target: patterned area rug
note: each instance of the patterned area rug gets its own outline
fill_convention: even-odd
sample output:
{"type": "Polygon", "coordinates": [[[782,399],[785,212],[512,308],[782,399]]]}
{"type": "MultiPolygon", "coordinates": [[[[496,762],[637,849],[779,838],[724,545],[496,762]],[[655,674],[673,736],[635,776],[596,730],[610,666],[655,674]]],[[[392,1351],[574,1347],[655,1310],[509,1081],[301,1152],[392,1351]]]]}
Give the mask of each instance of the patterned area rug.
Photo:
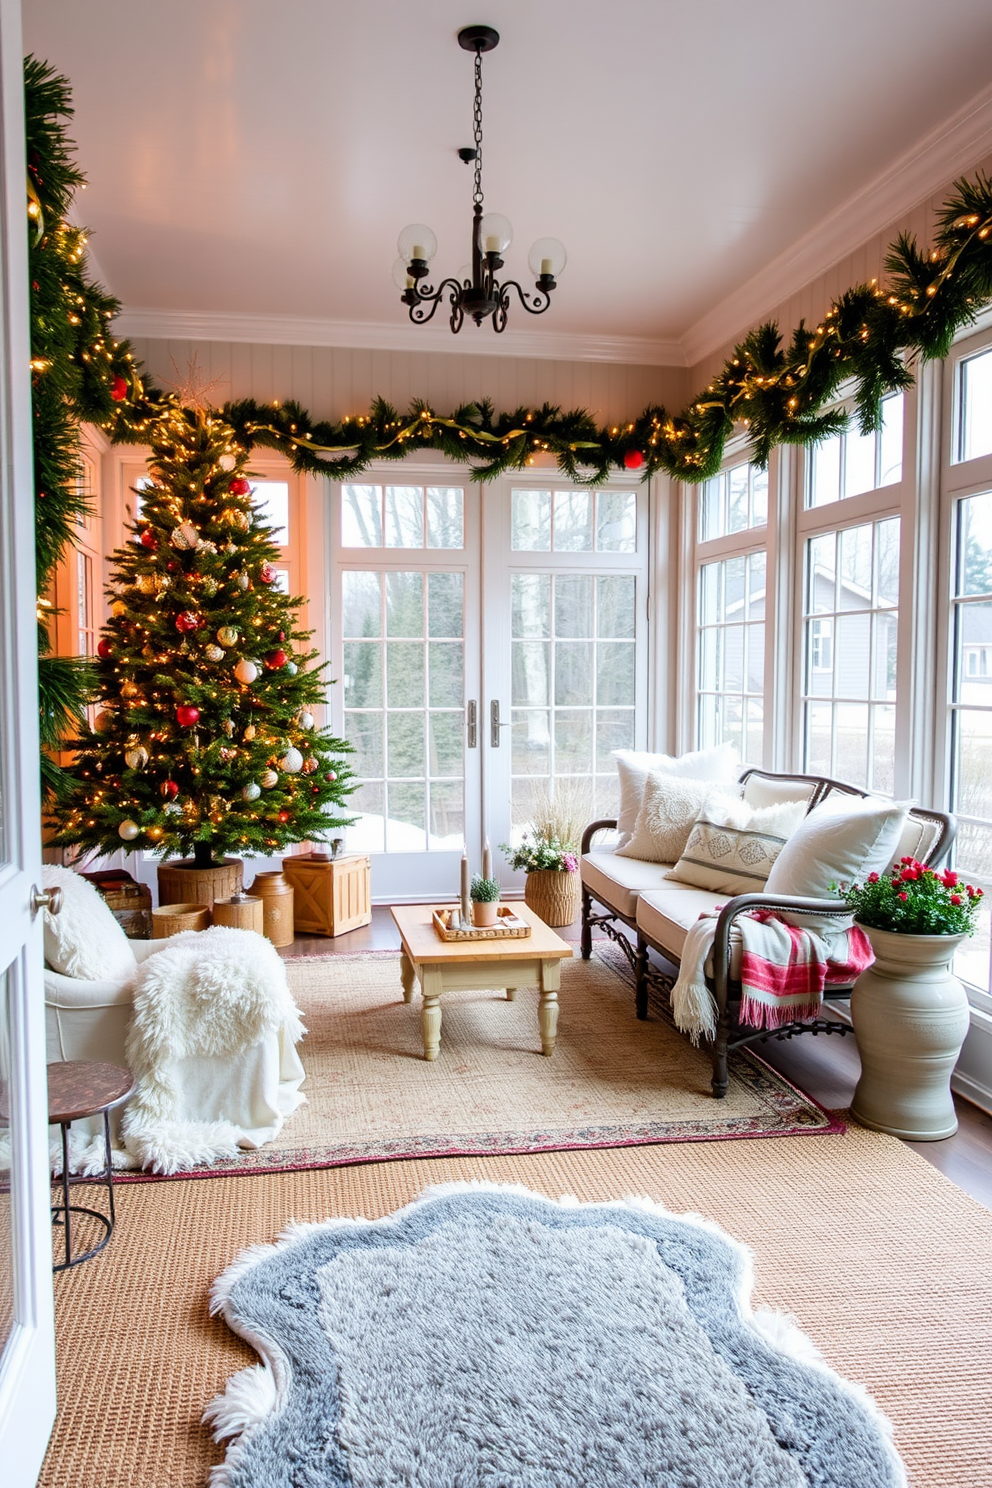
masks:
{"type": "MultiPolygon", "coordinates": [[[[696,1049],[655,1010],[647,1023],[636,1020],[627,962],[609,945],[596,949],[592,960],[563,962],[557,1046],[549,1059],[540,1054],[537,989],[519,989],[514,1003],[491,991],[445,993],[440,1056],[431,1064],[423,1059],[419,991],[409,1006],[402,1001],[398,956],[373,954],[287,961],[290,985],[309,1033],[301,1046],[307,1103],[291,1117],[275,1141],[236,1159],[174,1175],[178,1178],[215,1176],[236,1171],[270,1172],[407,1158],[514,1153],[842,1131],[844,1125],[750,1052],[733,1056],[728,1096],[717,1102],[710,1093],[710,1060],[705,1050],[696,1049]]],[[[147,1174],[120,1173],[119,1182],[170,1181],[147,1174]]]]}
{"type": "Polygon", "coordinates": [[[264,1360],[236,1374],[206,1410],[217,1440],[236,1438],[210,1477],[215,1488],[276,1488],[289,1482],[355,1488],[457,1488],[482,1483],[547,1488],[584,1484],[604,1488],[838,1488],[906,1488],[905,1470],[891,1443],[889,1426],[866,1393],[827,1368],[811,1341],[779,1313],[752,1310],[750,1253],[712,1224],[693,1216],[677,1217],[647,1200],[589,1204],[553,1201],[519,1187],[457,1184],[434,1189],[400,1212],[375,1221],[338,1219],[293,1227],[275,1244],[251,1247],[220,1278],[213,1289],[213,1306],[264,1360]]]}

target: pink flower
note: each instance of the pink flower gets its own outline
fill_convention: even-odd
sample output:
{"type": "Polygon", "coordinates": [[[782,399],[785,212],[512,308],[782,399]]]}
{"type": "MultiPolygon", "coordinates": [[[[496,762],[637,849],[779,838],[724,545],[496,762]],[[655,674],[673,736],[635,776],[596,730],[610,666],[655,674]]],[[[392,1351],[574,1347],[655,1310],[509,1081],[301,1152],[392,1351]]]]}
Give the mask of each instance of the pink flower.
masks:
{"type": "Polygon", "coordinates": [[[957,886],[959,881],[958,876],[953,870],[946,870],[942,876],[942,881],[945,887],[951,888],[957,886]]]}
{"type": "Polygon", "coordinates": [[[961,905],[963,901],[961,895],[957,894],[952,894],[950,897],[950,903],[953,905],[961,905]]]}
{"type": "Polygon", "coordinates": [[[898,899],[902,901],[908,901],[908,894],[904,891],[897,894],[898,899]]]}
{"type": "Polygon", "coordinates": [[[877,872],[873,872],[868,875],[867,883],[874,884],[879,882],[879,875],[877,872]]]}
{"type": "Polygon", "coordinates": [[[903,881],[914,881],[918,879],[920,875],[919,870],[916,866],[906,866],[902,871],[900,876],[903,881]]]}
{"type": "Polygon", "coordinates": [[[567,853],[563,855],[564,868],[569,872],[575,872],[578,868],[578,858],[573,854],[567,853]]]}

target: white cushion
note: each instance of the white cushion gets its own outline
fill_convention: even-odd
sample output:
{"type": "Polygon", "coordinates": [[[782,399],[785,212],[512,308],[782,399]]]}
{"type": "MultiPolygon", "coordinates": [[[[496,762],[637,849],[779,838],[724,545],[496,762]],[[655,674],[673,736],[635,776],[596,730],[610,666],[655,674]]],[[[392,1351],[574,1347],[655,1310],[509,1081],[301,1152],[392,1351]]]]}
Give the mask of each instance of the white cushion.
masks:
{"type": "MultiPolygon", "coordinates": [[[[806,815],[777,857],[764,887],[768,893],[813,898],[835,897],[838,891],[834,886],[860,882],[872,871],[884,871],[893,860],[906,820],[910,803],[838,795],[833,795],[806,815]]],[[[782,915],[783,919],[815,930],[820,922],[815,917],[782,915]]],[[[838,928],[837,919],[823,919],[823,927],[838,928]]]]}
{"type": "Polygon", "coordinates": [[[94,886],[72,870],[54,865],[43,865],[42,880],[46,888],[58,887],[62,890],[63,900],[60,912],[54,915],[46,909],[44,913],[44,947],[46,963],[54,970],[70,977],[91,981],[123,981],[135,974],[136,958],[125,933],[94,886]]]}
{"type": "Polygon", "coordinates": [[[616,849],[617,854],[659,863],[674,864],[682,854],[697,816],[711,796],[720,793],[717,784],[710,780],[673,777],[664,772],[650,771],[647,777],[641,806],[629,841],[616,849]]]}
{"type": "Polygon", "coordinates": [[[729,786],[735,781],[741,767],[738,751],[733,744],[722,744],[708,749],[692,752],[679,757],[620,749],[612,753],[618,767],[620,800],[617,830],[620,835],[620,846],[625,845],[632,835],[641,805],[648,774],[654,771],[678,777],[712,781],[729,786]]]}
{"type": "Polygon", "coordinates": [[[680,960],[687,931],[703,913],[711,913],[727,902],[727,896],[687,886],[677,886],[673,884],[668,889],[647,891],[637,898],[636,924],[652,942],[660,946],[675,960],[680,960]]]}
{"type": "Polygon", "coordinates": [[[710,799],[697,818],[682,855],[666,877],[713,891],[734,895],[758,891],[762,888],[780,852],[805,815],[805,801],[786,801],[754,809],[744,801],[729,797],[717,796],[710,799]]]}
{"type": "Polygon", "coordinates": [[[626,858],[608,850],[595,850],[583,856],[580,866],[581,880],[598,900],[630,919],[634,918],[639,893],[647,889],[664,888],[667,865],[626,858]]]}
{"type": "Polygon", "coordinates": [[[927,861],[927,855],[933,848],[941,829],[940,823],[910,814],[907,818],[893,856],[893,861],[897,862],[904,856],[910,856],[918,860],[927,861]]]}
{"type": "Polygon", "coordinates": [[[790,778],[778,779],[755,772],[746,779],[743,790],[743,800],[755,808],[762,808],[785,802],[801,802],[808,805],[818,782],[802,781],[790,778]]]}

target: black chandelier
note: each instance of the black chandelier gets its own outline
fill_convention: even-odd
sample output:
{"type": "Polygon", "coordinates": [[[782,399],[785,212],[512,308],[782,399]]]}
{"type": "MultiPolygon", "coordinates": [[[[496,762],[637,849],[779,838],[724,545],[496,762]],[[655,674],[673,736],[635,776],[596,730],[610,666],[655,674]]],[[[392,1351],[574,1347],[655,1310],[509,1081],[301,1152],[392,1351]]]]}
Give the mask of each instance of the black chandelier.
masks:
{"type": "Polygon", "coordinates": [[[409,317],[416,325],[429,322],[446,294],[451,305],[450,326],[456,334],[468,315],[479,325],[490,318],[496,333],[506,328],[511,289],[515,290],[524,309],[533,314],[541,314],[549,308],[551,294],[568,258],[563,244],[555,238],[539,238],[531,248],[528,263],[535,277],[535,292],[528,292],[515,280],[500,282],[496,277],[512,238],[512,226],[504,216],[494,213],[483,215],[482,160],[482,54],[496,48],[500,37],[492,27],[477,25],[464,28],[457,34],[461,48],[475,53],[474,146],[459,149],[458,154],[465,163],[474,162],[472,257],[455,278],[446,278],[435,288],[426,282],[437,247],[435,233],[422,223],[406,227],[398,238],[399,257],[394,265],[393,278],[402,292],[401,301],[409,307],[409,317]]]}

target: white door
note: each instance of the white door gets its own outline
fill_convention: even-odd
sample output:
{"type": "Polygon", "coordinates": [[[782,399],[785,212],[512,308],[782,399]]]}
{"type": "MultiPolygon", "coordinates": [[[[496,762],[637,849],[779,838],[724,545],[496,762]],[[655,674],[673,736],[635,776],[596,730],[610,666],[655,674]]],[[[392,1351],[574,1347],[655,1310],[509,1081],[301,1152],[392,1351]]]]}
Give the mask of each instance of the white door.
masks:
{"type": "Polygon", "coordinates": [[[411,463],[330,487],[331,578],[330,633],[333,727],[356,746],[355,770],[362,783],[351,803],[361,820],[346,833],[347,848],[372,854],[372,895],[378,902],[449,899],[457,892],[459,859],[467,846],[473,872],[480,871],[483,843],[488,839],[504,888],[521,886],[524,878],[507,870],[497,846],[516,839],[552,790],[586,819],[616,813],[616,774],[611,749],[646,746],[648,493],[621,481],[601,490],[567,488],[561,481],[507,480],[480,486],[449,465],[435,469],[411,463]]]}
{"type": "Polygon", "coordinates": [[[0,652],[0,1119],[7,1130],[0,1131],[0,1460],[5,1488],[27,1488],[37,1480],[55,1412],[54,1340],[47,1144],[47,1100],[40,922],[32,915],[32,890],[40,879],[40,841],[33,515],[28,368],[27,285],[21,26],[17,0],[0,0],[0,103],[2,194],[0,225],[0,652]]]}

